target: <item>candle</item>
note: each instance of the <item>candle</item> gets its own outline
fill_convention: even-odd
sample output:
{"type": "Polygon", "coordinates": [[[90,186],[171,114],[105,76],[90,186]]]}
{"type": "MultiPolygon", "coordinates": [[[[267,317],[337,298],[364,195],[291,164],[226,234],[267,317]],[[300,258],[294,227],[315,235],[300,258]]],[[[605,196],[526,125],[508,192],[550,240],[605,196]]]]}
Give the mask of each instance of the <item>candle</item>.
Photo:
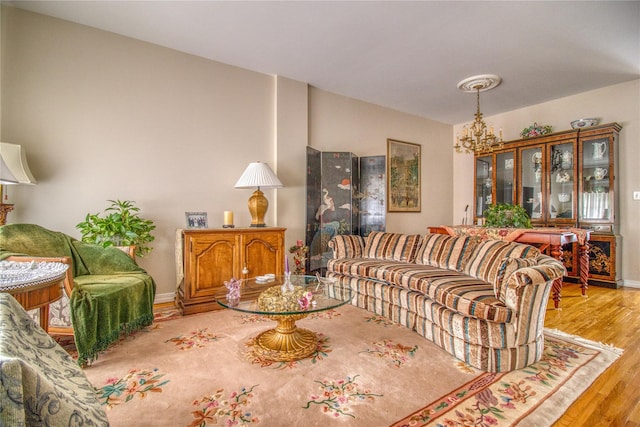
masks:
{"type": "Polygon", "coordinates": [[[288,257],[286,255],[285,257],[285,273],[289,274],[288,273],[290,272],[289,267],[288,257]]]}
{"type": "Polygon", "coordinates": [[[233,225],[233,212],[231,211],[224,211],[224,225],[233,225]]]}

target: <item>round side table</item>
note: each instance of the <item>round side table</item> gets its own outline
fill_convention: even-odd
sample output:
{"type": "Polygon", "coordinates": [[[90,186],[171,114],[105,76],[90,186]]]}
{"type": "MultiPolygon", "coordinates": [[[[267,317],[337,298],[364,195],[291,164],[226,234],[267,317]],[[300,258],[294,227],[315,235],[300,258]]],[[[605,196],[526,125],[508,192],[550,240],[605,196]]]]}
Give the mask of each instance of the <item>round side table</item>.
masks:
{"type": "Polygon", "coordinates": [[[6,261],[0,261],[0,292],[6,292],[12,295],[27,311],[38,308],[40,309],[40,326],[48,332],[49,305],[62,297],[62,284],[69,266],[60,262],[40,262],[30,261],[26,262],[6,261]]]}

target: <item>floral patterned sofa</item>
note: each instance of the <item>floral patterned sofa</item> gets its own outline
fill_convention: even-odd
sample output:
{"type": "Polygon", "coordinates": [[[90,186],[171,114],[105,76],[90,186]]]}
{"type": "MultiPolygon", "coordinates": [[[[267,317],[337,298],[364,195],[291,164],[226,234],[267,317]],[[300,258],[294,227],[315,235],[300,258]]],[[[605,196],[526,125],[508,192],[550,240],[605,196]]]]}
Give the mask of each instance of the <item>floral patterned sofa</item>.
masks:
{"type": "Polygon", "coordinates": [[[352,304],[388,318],[415,331],[473,367],[484,371],[503,372],[522,368],[539,360],[543,352],[543,327],[548,297],[554,280],[565,275],[565,269],[561,262],[543,254],[535,247],[519,243],[494,240],[481,241],[468,236],[462,237],[438,234],[414,235],[380,232],[373,232],[366,238],[353,235],[337,235],[329,242],[334,257],[328,263],[326,276],[352,288],[355,294],[352,304]]]}

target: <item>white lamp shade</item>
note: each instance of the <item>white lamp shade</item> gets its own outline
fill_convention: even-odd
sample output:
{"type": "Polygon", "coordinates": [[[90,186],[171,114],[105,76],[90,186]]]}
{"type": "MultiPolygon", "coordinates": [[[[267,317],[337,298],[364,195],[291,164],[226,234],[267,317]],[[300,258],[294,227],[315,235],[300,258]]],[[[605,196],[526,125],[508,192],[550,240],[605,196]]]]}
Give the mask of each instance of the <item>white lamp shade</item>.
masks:
{"type": "Polygon", "coordinates": [[[0,142],[0,183],[36,184],[36,181],[31,172],[28,166],[26,158],[26,153],[20,145],[2,142],[0,142]]]}
{"type": "Polygon", "coordinates": [[[235,184],[235,188],[241,189],[261,187],[264,188],[281,188],[284,186],[272,170],[267,163],[255,162],[249,165],[235,184]]]}
{"type": "Polygon", "coordinates": [[[0,184],[18,184],[18,180],[16,178],[11,172],[8,167],[5,163],[3,159],[0,156],[0,184]]]}

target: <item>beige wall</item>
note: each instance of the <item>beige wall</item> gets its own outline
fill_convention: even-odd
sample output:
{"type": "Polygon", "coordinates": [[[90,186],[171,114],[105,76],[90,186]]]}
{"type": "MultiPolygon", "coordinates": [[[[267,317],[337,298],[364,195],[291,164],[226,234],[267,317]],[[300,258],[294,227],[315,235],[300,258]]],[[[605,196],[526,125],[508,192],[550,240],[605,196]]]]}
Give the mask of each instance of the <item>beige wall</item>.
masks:
{"type": "MultiPolygon", "coordinates": [[[[620,231],[622,238],[622,276],[626,286],[640,286],[640,264],[637,258],[640,248],[640,201],[632,201],[632,191],[640,191],[640,80],[633,81],[559,99],[498,115],[484,118],[487,123],[503,129],[505,140],[518,139],[520,131],[535,122],[550,125],[557,131],[570,129],[570,122],[578,118],[597,117],[602,124],[616,122],[622,126],[619,142],[619,169],[616,174],[620,185],[619,209],[620,231]]],[[[455,180],[454,185],[453,222],[458,223],[459,214],[468,202],[473,207],[473,156],[469,155],[455,154],[453,162],[455,180]]],[[[453,135],[459,133],[463,124],[454,126],[453,135]]]]}
{"type": "Polygon", "coordinates": [[[402,113],[382,107],[311,88],[309,96],[310,130],[309,142],[312,147],[322,151],[348,151],[360,156],[386,155],[387,145],[387,138],[420,144],[422,157],[422,211],[418,213],[387,213],[386,225],[388,231],[414,233],[426,233],[428,226],[449,223],[452,213],[452,173],[451,169],[452,153],[450,147],[451,135],[451,126],[431,120],[402,113]]]}

